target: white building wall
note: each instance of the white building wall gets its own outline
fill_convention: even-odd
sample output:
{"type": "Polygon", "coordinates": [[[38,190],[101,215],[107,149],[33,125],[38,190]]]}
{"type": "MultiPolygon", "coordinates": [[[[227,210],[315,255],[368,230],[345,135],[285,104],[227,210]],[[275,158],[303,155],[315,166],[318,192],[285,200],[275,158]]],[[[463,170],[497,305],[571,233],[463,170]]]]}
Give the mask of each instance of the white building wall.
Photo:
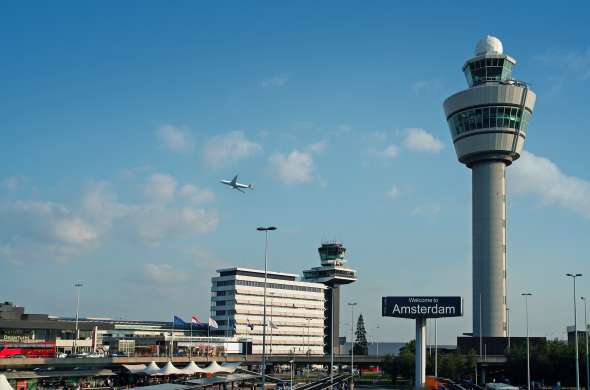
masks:
{"type": "MultiPolygon", "coordinates": [[[[266,350],[268,354],[308,354],[323,355],[324,311],[324,291],[326,287],[323,284],[274,279],[272,273],[268,273],[266,302],[267,306],[267,319],[277,328],[267,327],[266,350]]],[[[219,329],[242,340],[249,340],[253,343],[252,352],[257,355],[262,353],[264,281],[263,271],[248,270],[260,273],[260,276],[232,275],[212,278],[212,291],[211,306],[212,316],[220,325],[219,329]],[[253,329],[249,328],[248,323],[253,324],[253,329]],[[217,285],[220,281],[223,285],[217,285]]]]}

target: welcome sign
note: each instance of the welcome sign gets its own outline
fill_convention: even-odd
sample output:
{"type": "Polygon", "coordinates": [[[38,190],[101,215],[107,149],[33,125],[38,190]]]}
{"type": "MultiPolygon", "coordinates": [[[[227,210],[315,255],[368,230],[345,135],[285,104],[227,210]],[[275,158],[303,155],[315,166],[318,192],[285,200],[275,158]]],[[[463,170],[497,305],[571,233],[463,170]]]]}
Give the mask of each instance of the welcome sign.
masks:
{"type": "Polygon", "coordinates": [[[402,318],[432,318],[459,317],[463,315],[463,301],[461,297],[455,296],[430,297],[420,296],[413,296],[409,297],[382,297],[382,316],[402,318]]]}

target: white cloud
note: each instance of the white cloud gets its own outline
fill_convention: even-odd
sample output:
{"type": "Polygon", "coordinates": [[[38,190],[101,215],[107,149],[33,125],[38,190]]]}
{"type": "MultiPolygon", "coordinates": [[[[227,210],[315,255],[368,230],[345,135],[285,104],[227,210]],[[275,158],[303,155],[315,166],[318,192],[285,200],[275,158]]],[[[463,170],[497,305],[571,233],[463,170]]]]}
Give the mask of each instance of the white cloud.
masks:
{"type": "Polygon", "coordinates": [[[247,139],[243,131],[235,131],[227,134],[216,136],[209,141],[205,147],[203,159],[208,165],[217,167],[249,157],[258,152],[262,149],[261,145],[247,139]]]}
{"type": "Polygon", "coordinates": [[[390,144],[381,152],[382,156],[388,159],[393,159],[397,157],[399,153],[399,148],[394,144],[390,144]]]}
{"type": "Polygon", "coordinates": [[[569,75],[582,80],[586,80],[590,79],[590,47],[579,50],[557,50],[553,49],[548,51],[543,55],[538,57],[542,62],[549,66],[554,67],[561,68],[564,75],[569,75]]]}
{"type": "Polygon", "coordinates": [[[18,201],[0,205],[0,218],[3,222],[0,226],[0,258],[17,263],[49,260],[64,261],[81,254],[91,247],[98,241],[100,234],[96,226],[90,221],[77,214],[64,205],[51,202],[18,201]]]}
{"type": "Polygon", "coordinates": [[[185,128],[181,128],[169,125],[164,125],[157,130],[157,135],[162,145],[174,152],[185,152],[191,150],[193,147],[193,145],[189,131],[185,128]]]}
{"type": "Polygon", "coordinates": [[[440,205],[436,204],[430,204],[426,205],[421,205],[417,206],[411,211],[411,215],[413,216],[432,217],[436,216],[440,213],[441,209],[440,205]]]}
{"type": "Polygon", "coordinates": [[[180,190],[179,194],[193,204],[200,204],[204,203],[211,202],[215,199],[215,194],[211,190],[200,188],[196,186],[189,184],[185,184],[180,190]]]}
{"type": "Polygon", "coordinates": [[[327,140],[322,140],[315,143],[311,144],[306,147],[306,150],[310,152],[315,154],[319,154],[325,151],[328,145],[327,140]]]}
{"type": "Polygon", "coordinates": [[[262,88],[279,88],[285,86],[289,80],[289,77],[285,75],[278,75],[263,80],[260,84],[262,88]]]}
{"type": "Polygon", "coordinates": [[[171,265],[167,264],[146,264],[144,268],[144,275],[146,279],[150,282],[157,284],[161,284],[166,285],[182,283],[189,281],[190,275],[184,272],[178,271],[171,265]]]}
{"type": "Polygon", "coordinates": [[[415,151],[421,151],[437,153],[441,151],[444,147],[443,143],[428,132],[423,129],[419,128],[411,128],[406,130],[404,141],[404,146],[410,150],[415,151]]]}
{"type": "Polygon", "coordinates": [[[284,184],[303,184],[312,181],[314,169],[314,163],[312,155],[306,152],[302,152],[298,150],[294,150],[287,155],[278,153],[271,156],[269,160],[273,171],[284,184]]]}
{"type": "Polygon", "coordinates": [[[159,173],[155,173],[150,176],[145,185],[144,190],[145,195],[150,199],[156,202],[168,202],[172,200],[175,194],[177,183],[175,178],[169,175],[159,173]]]}
{"type": "Polygon", "coordinates": [[[509,171],[510,184],[509,188],[518,194],[531,194],[537,196],[541,199],[543,205],[556,204],[562,207],[570,210],[586,218],[590,219],[590,181],[567,175],[554,163],[547,158],[541,157],[527,151],[523,151],[520,158],[509,171]]]}
{"type": "Polygon", "coordinates": [[[0,204],[0,255],[0,260],[21,263],[32,261],[66,261],[81,255],[109,240],[122,240],[126,242],[138,242],[155,246],[166,240],[175,240],[183,237],[215,231],[219,223],[219,218],[216,210],[201,208],[200,204],[212,201],[214,196],[211,192],[192,185],[184,185],[178,193],[172,189],[176,187],[176,179],[166,175],[149,177],[151,199],[159,200],[126,204],[120,202],[108,183],[104,182],[95,183],[88,187],[76,207],[69,207],[60,203],[22,201],[0,204]]]}
{"type": "Polygon", "coordinates": [[[386,192],[386,196],[391,199],[395,199],[399,197],[400,193],[400,190],[398,186],[394,185],[392,185],[392,187],[386,192]]]}

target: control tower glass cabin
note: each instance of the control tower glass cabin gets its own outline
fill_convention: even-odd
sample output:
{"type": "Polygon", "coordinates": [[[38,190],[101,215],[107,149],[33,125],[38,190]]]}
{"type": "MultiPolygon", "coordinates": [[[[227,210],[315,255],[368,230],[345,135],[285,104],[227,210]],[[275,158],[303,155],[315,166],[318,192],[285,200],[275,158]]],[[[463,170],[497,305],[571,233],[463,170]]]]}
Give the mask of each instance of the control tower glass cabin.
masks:
{"type": "Polygon", "coordinates": [[[346,261],[344,258],[346,253],[346,249],[341,242],[324,242],[318,249],[321,261],[321,266],[312,268],[308,270],[303,270],[303,281],[321,283],[331,287],[325,290],[325,309],[326,314],[324,332],[325,345],[324,352],[329,354],[333,345],[335,354],[339,354],[339,331],[340,309],[340,285],[352,283],[357,280],[356,271],[345,266],[346,261]],[[334,326],[332,330],[332,316],[334,326]]]}
{"type": "Polygon", "coordinates": [[[505,168],[519,158],[526,138],[528,125],[535,104],[536,96],[526,84],[512,78],[512,68],[517,63],[515,59],[503,53],[503,46],[498,38],[486,36],[477,43],[474,57],[466,61],[463,68],[469,88],[447,98],[443,104],[458,160],[472,170],[472,193],[473,319],[473,335],[488,337],[506,337],[506,331],[506,191],[505,168]]]}

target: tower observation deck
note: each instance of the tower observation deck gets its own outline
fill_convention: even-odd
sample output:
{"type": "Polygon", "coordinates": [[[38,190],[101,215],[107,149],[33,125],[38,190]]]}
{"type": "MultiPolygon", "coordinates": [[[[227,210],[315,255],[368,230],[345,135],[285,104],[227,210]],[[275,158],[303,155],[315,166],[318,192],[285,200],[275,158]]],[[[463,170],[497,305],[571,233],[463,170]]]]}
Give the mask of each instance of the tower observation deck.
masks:
{"type": "Polygon", "coordinates": [[[352,283],[357,280],[356,271],[345,266],[346,261],[345,259],[346,249],[341,242],[324,242],[318,249],[322,265],[303,271],[303,281],[321,283],[331,287],[325,290],[325,306],[327,315],[325,319],[324,327],[325,331],[324,336],[325,343],[324,352],[328,355],[333,347],[335,355],[339,353],[339,344],[340,294],[340,285],[352,283]]]}
{"type": "Polygon", "coordinates": [[[507,271],[506,248],[506,189],[505,168],[519,158],[527,135],[527,129],[535,104],[536,96],[525,83],[512,79],[512,69],[517,60],[503,53],[503,46],[499,39],[488,35],[477,43],[474,57],[466,61],[463,68],[469,88],[447,98],[443,104],[458,160],[472,170],[472,198],[473,330],[474,336],[495,337],[505,337],[507,328],[506,319],[506,277],[507,271]]]}

